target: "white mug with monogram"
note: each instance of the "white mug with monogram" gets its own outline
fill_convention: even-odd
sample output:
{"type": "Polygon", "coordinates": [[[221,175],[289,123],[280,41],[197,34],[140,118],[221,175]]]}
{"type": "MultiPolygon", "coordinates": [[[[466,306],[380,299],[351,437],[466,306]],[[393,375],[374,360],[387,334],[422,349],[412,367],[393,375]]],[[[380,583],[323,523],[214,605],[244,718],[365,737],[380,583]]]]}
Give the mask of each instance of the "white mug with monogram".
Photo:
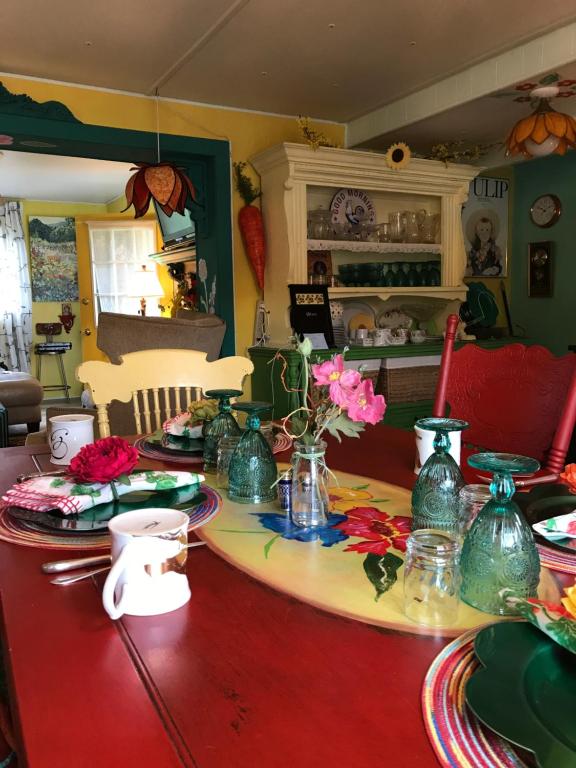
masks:
{"type": "MultiPolygon", "coordinates": [[[[436,433],[432,430],[425,430],[415,425],[416,451],[414,473],[418,475],[422,467],[426,461],[434,452],[433,444],[436,433]]],[[[460,465],[461,443],[461,431],[450,431],[448,434],[450,442],[450,448],[449,452],[459,466],[460,465]]]]}
{"type": "Polygon", "coordinates": [[[50,426],[49,442],[51,453],[51,463],[59,465],[68,465],[81,448],[88,444],[94,442],[94,416],[89,414],[67,414],[49,418],[50,426]]]}
{"type": "Polygon", "coordinates": [[[141,616],[157,615],[178,609],[190,600],[191,594],[186,572],[188,515],[180,511],[164,508],[148,508],[120,514],[108,523],[112,541],[112,567],[103,588],[103,605],[111,619],[117,619],[125,614],[141,616]]]}

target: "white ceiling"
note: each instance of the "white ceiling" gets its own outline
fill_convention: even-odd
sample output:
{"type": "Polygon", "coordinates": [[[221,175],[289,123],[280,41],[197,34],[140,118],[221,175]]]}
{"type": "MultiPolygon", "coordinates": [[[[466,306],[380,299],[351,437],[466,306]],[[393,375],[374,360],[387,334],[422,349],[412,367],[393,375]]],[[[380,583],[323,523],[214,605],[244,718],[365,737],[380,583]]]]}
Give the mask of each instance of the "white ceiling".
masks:
{"type": "Polygon", "coordinates": [[[0,196],[12,199],[42,200],[93,203],[108,203],[122,195],[130,174],[131,164],[125,163],[13,151],[4,150],[0,151],[0,196]]]}
{"type": "Polygon", "coordinates": [[[363,4],[342,0],[165,0],[161,3],[109,0],[80,4],[75,0],[22,0],[0,4],[0,27],[2,31],[2,69],[7,72],[151,94],[157,86],[161,95],[208,103],[288,114],[300,114],[346,122],[538,35],[576,19],[574,0],[547,0],[543,3],[519,0],[364,0],[363,4]]]}

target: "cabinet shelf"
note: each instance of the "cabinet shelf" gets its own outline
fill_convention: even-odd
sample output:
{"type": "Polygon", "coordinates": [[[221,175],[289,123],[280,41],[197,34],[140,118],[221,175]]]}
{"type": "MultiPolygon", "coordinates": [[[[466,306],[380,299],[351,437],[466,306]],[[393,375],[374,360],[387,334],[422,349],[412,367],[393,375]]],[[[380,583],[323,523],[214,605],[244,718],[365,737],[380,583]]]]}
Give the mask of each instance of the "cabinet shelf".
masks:
{"type": "Polygon", "coordinates": [[[411,243],[395,243],[391,242],[381,243],[358,241],[336,240],[329,240],[307,239],[307,251],[338,251],[361,252],[388,253],[419,253],[442,254],[442,244],[411,243]]]}
{"type": "Polygon", "coordinates": [[[329,296],[334,299],[343,298],[377,297],[384,301],[395,296],[429,297],[447,300],[457,300],[464,301],[466,297],[467,286],[463,285],[455,287],[440,286],[398,287],[382,287],[378,286],[368,287],[349,287],[341,286],[328,288],[329,296]]]}

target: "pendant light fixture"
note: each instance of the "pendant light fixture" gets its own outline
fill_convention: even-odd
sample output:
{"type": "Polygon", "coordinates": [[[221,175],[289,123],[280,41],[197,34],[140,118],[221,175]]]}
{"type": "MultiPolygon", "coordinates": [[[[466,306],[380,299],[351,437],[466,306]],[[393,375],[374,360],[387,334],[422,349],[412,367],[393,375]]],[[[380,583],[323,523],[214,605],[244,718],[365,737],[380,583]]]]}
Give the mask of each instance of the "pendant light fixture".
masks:
{"type": "Polygon", "coordinates": [[[564,155],[568,148],[576,148],[576,121],[572,116],[558,112],[551,107],[550,100],[558,95],[560,89],[556,86],[543,86],[533,89],[530,93],[531,98],[538,100],[535,111],[515,124],[506,141],[507,154],[514,155],[520,154],[529,157],[539,157],[554,154],[564,155]]]}

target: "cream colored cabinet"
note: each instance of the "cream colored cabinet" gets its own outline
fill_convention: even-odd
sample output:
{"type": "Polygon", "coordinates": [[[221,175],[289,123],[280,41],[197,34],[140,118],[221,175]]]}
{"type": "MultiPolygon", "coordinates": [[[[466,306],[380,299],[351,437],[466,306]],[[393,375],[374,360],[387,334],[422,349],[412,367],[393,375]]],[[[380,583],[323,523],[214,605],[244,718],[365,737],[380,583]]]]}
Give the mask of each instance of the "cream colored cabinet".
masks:
{"type": "Polygon", "coordinates": [[[411,297],[421,302],[427,298],[448,301],[465,299],[466,287],[463,283],[466,260],[461,224],[461,207],[468,197],[469,182],[482,169],[465,165],[448,165],[435,161],[414,159],[402,170],[392,170],[387,166],[384,156],[370,152],[325,148],[314,150],[306,145],[283,143],[260,153],[250,160],[261,177],[263,212],[266,230],[268,256],[265,277],[265,303],[270,315],[270,333],[273,342],[285,342],[290,333],[288,283],[309,283],[309,253],[330,251],[333,275],[344,277],[354,264],[382,265],[385,271],[390,264],[434,261],[438,266],[438,284],[395,287],[384,285],[350,283],[329,288],[330,298],[359,298],[386,301],[401,297],[406,301],[411,297]],[[439,224],[435,243],[370,242],[309,238],[308,213],[321,208],[328,210],[338,190],[358,190],[365,193],[373,206],[373,218],[378,223],[387,221],[393,211],[426,212],[436,216],[439,224]]]}

